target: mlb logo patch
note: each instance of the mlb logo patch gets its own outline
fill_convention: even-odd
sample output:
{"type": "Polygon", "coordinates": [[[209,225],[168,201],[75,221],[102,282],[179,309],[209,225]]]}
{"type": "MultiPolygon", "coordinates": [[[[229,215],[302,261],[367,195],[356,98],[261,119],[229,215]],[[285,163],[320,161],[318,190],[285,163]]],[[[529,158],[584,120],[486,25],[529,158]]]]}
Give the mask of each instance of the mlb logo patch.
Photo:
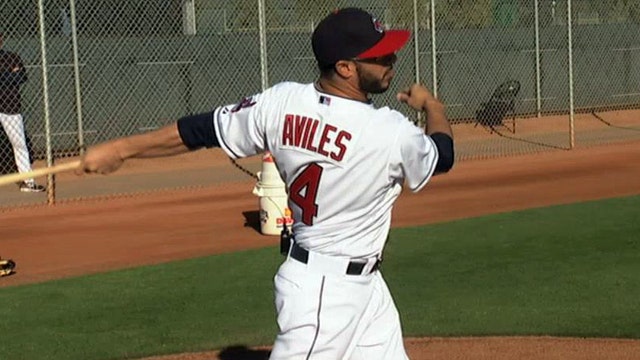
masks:
{"type": "Polygon", "coordinates": [[[320,96],[319,103],[325,105],[329,106],[331,102],[331,98],[324,96],[320,96]]]}

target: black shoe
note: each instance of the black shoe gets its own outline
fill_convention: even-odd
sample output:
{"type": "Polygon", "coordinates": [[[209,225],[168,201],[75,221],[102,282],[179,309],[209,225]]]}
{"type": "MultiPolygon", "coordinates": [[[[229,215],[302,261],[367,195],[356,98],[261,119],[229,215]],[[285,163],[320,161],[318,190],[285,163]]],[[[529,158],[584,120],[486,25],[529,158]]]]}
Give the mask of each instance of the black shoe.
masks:
{"type": "Polygon", "coordinates": [[[19,187],[21,192],[43,192],[47,189],[44,186],[29,182],[22,182],[19,187]]]}

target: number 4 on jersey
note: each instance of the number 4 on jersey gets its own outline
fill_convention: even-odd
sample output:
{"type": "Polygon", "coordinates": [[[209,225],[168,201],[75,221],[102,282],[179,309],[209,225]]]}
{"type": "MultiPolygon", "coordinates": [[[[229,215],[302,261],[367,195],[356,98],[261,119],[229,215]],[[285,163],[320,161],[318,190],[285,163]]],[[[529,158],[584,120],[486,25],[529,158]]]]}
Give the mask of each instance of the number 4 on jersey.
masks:
{"type": "Polygon", "coordinates": [[[317,216],[318,210],[318,206],[316,200],[319,184],[323,169],[319,164],[312,163],[303,170],[292,183],[289,190],[289,199],[300,208],[302,213],[302,222],[310,227],[313,223],[313,218],[317,216]]]}

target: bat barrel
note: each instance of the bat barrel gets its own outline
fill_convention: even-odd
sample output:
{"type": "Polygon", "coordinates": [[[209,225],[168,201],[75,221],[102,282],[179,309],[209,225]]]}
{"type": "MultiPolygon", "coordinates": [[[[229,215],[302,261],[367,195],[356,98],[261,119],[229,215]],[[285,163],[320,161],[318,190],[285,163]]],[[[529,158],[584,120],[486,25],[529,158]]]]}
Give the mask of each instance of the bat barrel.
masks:
{"type": "Polygon", "coordinates": [[[80,166],[81,162],[80,160],[60,164],[48,167],[36,169],[29,172],[21,173],[16,173],[0,176],[0,186],[8,185],[13,184],[29,179],[58,173],[66,171],[74,170],[80,166]]]}

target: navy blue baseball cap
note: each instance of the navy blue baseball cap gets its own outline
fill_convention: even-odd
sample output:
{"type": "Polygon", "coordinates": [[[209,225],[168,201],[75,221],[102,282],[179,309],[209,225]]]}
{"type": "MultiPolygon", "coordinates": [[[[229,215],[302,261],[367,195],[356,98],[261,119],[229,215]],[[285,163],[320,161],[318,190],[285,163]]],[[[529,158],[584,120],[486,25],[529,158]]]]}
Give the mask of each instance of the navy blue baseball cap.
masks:
{"type": "Polygon", "coordinates": [[[388,55],[399,51],[406,43],[411,35],[409,30],[386,30],[380,21],[364,10],[357,8],[344,8],[332,12],[317,25],[312,36],[312,46],[315,57],[320,66],[331,66],[340,60],[373,58],[388,55]]]}

